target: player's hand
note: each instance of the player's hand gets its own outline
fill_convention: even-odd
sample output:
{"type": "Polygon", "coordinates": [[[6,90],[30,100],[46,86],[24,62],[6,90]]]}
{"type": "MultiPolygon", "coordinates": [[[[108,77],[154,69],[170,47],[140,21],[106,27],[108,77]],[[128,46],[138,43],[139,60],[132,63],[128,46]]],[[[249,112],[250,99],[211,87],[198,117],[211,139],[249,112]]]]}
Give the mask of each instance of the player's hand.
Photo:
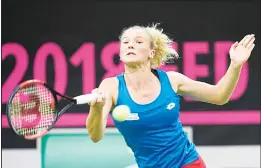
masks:
{"type": "Polygon", "coordinates": [[[239,66],[241,66],[248,60],[254,47],[255,47],[254,40],[255,42],[255,37],[252,33],[251,35],[246,35],[239,43],[237,42],[234,43],[231,47],[229,52],[230,54],[231,63],[233,63],[233,65],[241,67],[239,66]]]}
{"type": "Polygon", "coordinates": [[[93,89],[91,93],[96,95],[94,99],[89,103],[91,107],[97,108],[102,107],[103,107],[104,103],[105,105],[106,98],[106,94],[105,92],[100,90],[101,89],[96,88],[94,89],[93,89]]]}

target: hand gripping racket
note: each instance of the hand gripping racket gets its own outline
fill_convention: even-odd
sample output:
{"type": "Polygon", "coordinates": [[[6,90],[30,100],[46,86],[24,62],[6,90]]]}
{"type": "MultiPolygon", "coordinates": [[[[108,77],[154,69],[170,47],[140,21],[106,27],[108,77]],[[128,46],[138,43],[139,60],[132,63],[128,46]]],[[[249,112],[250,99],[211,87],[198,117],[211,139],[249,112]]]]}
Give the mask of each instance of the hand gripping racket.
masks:
{"type": "Polygon", "coordinates": [[[9,124],[16,134],[22,136],[26,139],[36,139],[41,137],[48,133],[52,128],[61,115],[67,110],[74,105],[81,104],[85,104],[90,102],[94,99],[96,95],[92,94],[88,94],[79,96],[72,98],[61,94],[57,92],[52,88],[44,82],[39,80],[29,80],[22,83],[14,89],[9,99],[7,106],[7,116],[9,124]],[[57,95],[68,101],[67,105],[64,105],[62,109],[58,109],[58,99],[57,95]]]}

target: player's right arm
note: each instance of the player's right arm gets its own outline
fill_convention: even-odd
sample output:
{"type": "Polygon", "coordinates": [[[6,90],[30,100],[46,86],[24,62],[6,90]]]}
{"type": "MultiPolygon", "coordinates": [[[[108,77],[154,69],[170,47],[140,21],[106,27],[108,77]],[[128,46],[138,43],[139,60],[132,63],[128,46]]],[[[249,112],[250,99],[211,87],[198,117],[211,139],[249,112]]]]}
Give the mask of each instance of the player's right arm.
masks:
{"type": "Polygon", "coordinates": [[[117,94],[118,90],[117,91],[118,86],[118,82],[116,78],[112,78],[107,78],[102,81],[99,87],[95,89],[91,92],[97,94],[97,98],[93,100],[90,104],[90,111],[87,120],[87,128],[89,135],[90,139],[95,143],[99,141],[103,138],[105,129],[106,128],[107,120],[109,114],[112,108],[115,104],[115,98],[117,94]]]}

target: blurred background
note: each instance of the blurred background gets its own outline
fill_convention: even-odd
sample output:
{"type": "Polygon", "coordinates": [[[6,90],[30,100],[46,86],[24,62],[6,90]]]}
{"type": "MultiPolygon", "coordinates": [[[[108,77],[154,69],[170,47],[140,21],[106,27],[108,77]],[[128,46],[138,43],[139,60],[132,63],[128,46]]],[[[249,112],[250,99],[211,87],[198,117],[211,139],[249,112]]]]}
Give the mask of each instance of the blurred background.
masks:
{"type": "Polygon", "coordinates": [[[229,48],[235,41],[240,40],[247,34],[256,34],[256,46],[249,61],[245,64],[237,87],[229,103],[219,106],[189,100],[181,98],[181,120],[189,137],[197,146],[199,152],[209,168],[260,168],[260,37],[260,2],[256,0],[208,0],[137,1],[131,1],[93,2],[76,0],[50,1],[28,1],[10,0],[2,2],[2,62],[1,66],[2,102],[1,110],[2,114],[2,168],[55,168],[59,167],[64,168],[119,168],[136,167],[133,156],[120,135],[114,127],[113,121],[109,118],[106,134],[103,140],[96,144],[89,140],[85,126],[85,121],[89,110],[87,105],[83,105],[72,108],[58,120],[55,128],[48,135],[36,141],[27,141],[15,135],[8,125],[5,111],[7,101],[14,87],[23,81],[34,78],[44,80],[61,93],[74,96],[90,92],[93,88],[97,87],[103,78],[116,75],[123,71],[123,67],[119,60],[119,47],[118,38],[123,28],[133,25],[147,25],[153,23],[161,23],[160,27],[175,40],[173,46],[181,56],[175,63],[168,63],[160,68],[168,71],[173,70],[180,72],[193,79],[215,84],[224,74],[229,64],[229,48]]]}

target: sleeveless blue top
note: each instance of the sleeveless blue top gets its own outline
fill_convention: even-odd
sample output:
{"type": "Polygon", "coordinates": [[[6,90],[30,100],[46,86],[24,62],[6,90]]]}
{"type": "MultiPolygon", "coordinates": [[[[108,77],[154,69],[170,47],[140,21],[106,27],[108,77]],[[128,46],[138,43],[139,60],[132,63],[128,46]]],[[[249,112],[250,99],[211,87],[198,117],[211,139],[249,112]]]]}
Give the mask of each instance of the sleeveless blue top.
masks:
{"type": "Polygon", "coordinates": [[[127,120],[120,122],[114,120],[115,125],[124,138],[126,143],[132,150],[139,168],[180,168],[198,159],[199,156],[194,144],[190,142],[186,134],[182,129],[182,125],[179,119],[180,109],[180,97],[175,92],[172,87],[166,72],[159,70],[155,70],[157,71],[161,86],[161,90],[159,95],[153,102],[146,104],[138,104],[133,101],[128,91],[123,74],[118,75],[117,78],[119,82],[118,91],[118,97],[116,105],[128,105],[131,111],[131,114],[127,120]]]}

